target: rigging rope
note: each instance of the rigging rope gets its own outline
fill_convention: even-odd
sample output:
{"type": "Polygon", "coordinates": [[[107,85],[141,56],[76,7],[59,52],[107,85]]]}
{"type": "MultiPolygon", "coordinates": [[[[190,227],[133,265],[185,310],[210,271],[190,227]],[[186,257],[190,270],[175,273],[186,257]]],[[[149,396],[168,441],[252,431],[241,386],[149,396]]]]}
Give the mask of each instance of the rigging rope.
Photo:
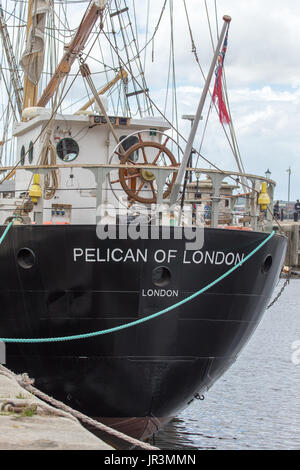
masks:
{"type": "MultiPolygon", "coordinates": [[[[165,0],[153,35],[148,42],[149,43],[151,42],[157,31],[159,25],[162,18],[166,3],[167,0],[165,0]]],[[[226,173],[219,168],[198,152],[197,153],[199,159],[199,156],[203,159],[210,165],[222,173],[226,173]]],[[[145,95],[153,107],[158,110],[160,114],[162,114],[158,107],[155,104],[146,91],[145,90],[145,95]]],[[[168,120],[166,119],[169,124],[170,124],[171,128],[177,132],[178,137],[182,138],[186,143],[186,140],[168,120]]],[[[135,77],[132,77],[132,81],[138,85],[142,89],[135,77]]],[[[112,49],[114,49],[109,39],[108,34],[104,33],[104,34],[108,41],[111,45],[112,49]]],[[[139,50],[137,54],[134,59],[138,57],[138,56],[144,48],[139,50]]],[[[129,69],[130,63],[129,64],[125,64],[125,68],[129,69]]],[[[195,49],[195,44],[193,40],[192,41],[193,49],[195,49]]],[[[79,70],[74,76],[74,81],[77,76],[79,72],[79,70]]],[[[91,46],[89,53],[85,56],[87,57],[89,56],[92,48],[91,46]]],[[[68,92],[73,83],[73,80],[70,86],[69,85],[68,92]]],[[[19,165],[20,161],[16,164],[15,169],[19,165]]],[[[190,34],[192,35],[191,29],[189,24],[190,34]]],[[[96,39],[100,36],[98,31],[96,39]]],[[[234,177],[228,176],[231,178],[235,181],[234,177]]],[[[201,70],[201,68],[198,60],[197,59],[197,61],[201,70]]],[[[185,10],[186,8],[185,0],[184,0],[185,10]]],[[[277,220],[276,221],[279,227],[280,226],[277,220]]],[[[122,61],[119,57],[119,59],[122,64],[122,61]]],[[[197,54],[196,51],[193,52],[197,55],[197,54]]],[[[61,105],[62,100],[59,101],[61,105]]],[[[228,137],[225,130],[226,137],[228,137]]],[[[65,94],[62,99],[67,95],[65,94]]],[[[52,119],[53,115],[49,118],[52,119]]],[[[248,185],[247,187],[252,190],[248,185]]],[[[117,4],[116,0],[115,0],[115,4],[117,4]]],[[[131,58],[130,62],[133,60],[131,58]]],[[[187,17],[188,19],[188,14],[187,17]]]]}
{"type": "MultiPolygon", "coordinates": [[[[171,129],[175,130],[178,136],[186,143],[188,141],[172,123],[162,112],[158,106],[150,96],[148,92],[145,89],[144,92],[147,96],[148,99],[157,111],[165,120],[169,125],[171,129]]],[[[226,172],[220,168],[215,164],[196,150],[195,149],[195,153],[220,173],[226,174],[226,172]]],[[[126,64],[119,55],[118,56],[123,68],[131,75],[132,81],[136,82],[138,86],[142,89],[141,85],[139,83],[126,64]]],[[[279,229],[282,234],[282,228],[278,220],[274,216],[272,212],[268,206],[267,210],[271,215],[279,229]]],[[[116,50],[109,37],[103,30],[103,33],[114,52],[118,55],[118,51],[116,50]]],[[[245,183],[242,184],[252,192],[253,190],[258,196],[260,192],[245,183]]],[[[232,145],[226,131],[224,124],[222,126],[230,146],[232,149],[232,145]]],[[[236,183],[236,178],[230,175],[225,176],[231,179],[236,183]]],[[[205,79],[203,71],[199,63],[198,63],[202,74],[205,79]]]]}
{"type": "MultiPolygon", "coordinates": [[[[198,65],[204,81],[206,80],[206,77],[200,63],[196,48],[192,30],[189,16],[185,0],[183,0],[186,17],[188,25],[189,32],[192,45],[192,51],[195,57],[195,59],[198,65]]],[[[235,150],[234,146],[231,142],[226,130],[225,125],[221,123],[223,130],[229,145],[234,156],[235,156],[235,150]]],[[[214,51],[214,46],[211,29],[209,18],[209,15],[208,17],[209,27],[211,40],[213,49],[214,51]]],[[[203,158],[199,149],[198,154],[197,160],[196,163],[196,167],[199,159],[199,155],[202,159],[203,158]]],[[[205,133],[206,127],[203,132],[202,140],[203,140],[205,133]]],[[[214,102],[214,108],[217,112],[216,104],[214,102]]],[[[209,93],[212,98],[212,96],[211,91],[209,89],[209,93]]],[[[208,16],[208,14],[207,7],[206,5],[206,11],[208,16]]],[[[206,0],[205,1],[205,6],[206,4],[206,0]]]]}
{"type": "MultiPolygon", "coordinates": [[[[232,143],[232,147],[231,147],[238,169],[240,173],[245,173],[245,168],[244,168],[240,152],[238,146],[231,113],[226,81],[225,70],[225,64],[223,70],[223,78],[222,87],[227,109],[230,117],[229,127],[229,131],[231,136],[232,143]]],[[[215,51],[215,47],[213,37],[211,23],[207,6],[207,1],[205,0],[205,4],[206,14],[208,23],[213,52],[215,51]]],[[[217,30],[217,38],[219,38],[217,16],[217,11],[216,0],[215,1],[216,28],[217,30]]]]}
{"type": "MultiPolygon", "coordinates": [[[[216,279],[201,289],[191,295],[180,301],[158,312],[137,320],[111,328],[94,332],[61,337],[41,338],[0,338],[0,341],[7,343],[39,343],[60,342],[74,340],[85,339],[115,332],[131,327],[135,326],[158,317],[171,311],[178,307],[179,307],[192,300],[212,287],[227,277],[247,261],[271,239],[275,235],[273,230],[261,243],[246,256],[234,266],[216,279]]],[[[0,242],[0,245],[5,237],[3,237],[2,235],[0,242]]],[[[9,229],[6,230],[5,236],[7,235],[9,229]]]]}
{"type": "MultiPolygon", "coordinates": [[[[32,146],[34,146],[40,138],[44,132],[45,128],[49,127],[54,119],[59,108],[60,108],[61,104],[65,98],[72,86],[80,72],[80,69],[78,69],[65,93],[63,94],[67,81],[68,76],[66,76],[64,85],[62,89],[61,96],[57,105],[55,105],[49,118],[46,124],[32,143],[32,146]]],[[[9,172],[0,182],[0,184],[9,178],[20,164],[21,162],[21,158],[9,172]]],[[[100,29],[87,54],[86,57],[88,57],[96,41],[102,30],[100,29]]],[[[26,195],[25,191],[23,198],[23,205],[17,208],[20,213],[23,209],[25,201],[26,195]]],[[[25,158],[30,150],[30,146],[23,156],[25,158]]],[[[32,174],[29,184],[28,188],[33,180],[33,175],[32,174]]],[[[56,175],[52,174],[54,181],[55,186],[56,175]]]]}

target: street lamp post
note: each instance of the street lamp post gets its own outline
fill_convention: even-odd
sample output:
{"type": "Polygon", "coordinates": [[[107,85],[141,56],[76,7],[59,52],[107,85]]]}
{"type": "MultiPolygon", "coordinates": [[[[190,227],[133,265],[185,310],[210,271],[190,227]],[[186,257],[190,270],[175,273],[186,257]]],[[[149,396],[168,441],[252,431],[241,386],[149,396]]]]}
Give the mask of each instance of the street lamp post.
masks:
{"type": "Polygon", "coordinates": [[[291,171],[291,167],[289,166],[288,170],[286,170],[288,173],[288,200],[287,213],[287,217],[289,218],[288,216],[289,212],[290,196],[290,187],[291,171]]]}
{"type": "Polygon", "coordinates": [[[270,168],[268,168],[265,173],[266,178],[269,179],[270,179],[271,173],[272,172],[268,169],[270,168]]]}
{"type": "Polygon", "coordinates": [[[199,181],[201,174],[199,171],[196,171],[195,174],[197,182],[197,186],[195,195],[195,199],[198,199],[199,197],[199,181]]]}

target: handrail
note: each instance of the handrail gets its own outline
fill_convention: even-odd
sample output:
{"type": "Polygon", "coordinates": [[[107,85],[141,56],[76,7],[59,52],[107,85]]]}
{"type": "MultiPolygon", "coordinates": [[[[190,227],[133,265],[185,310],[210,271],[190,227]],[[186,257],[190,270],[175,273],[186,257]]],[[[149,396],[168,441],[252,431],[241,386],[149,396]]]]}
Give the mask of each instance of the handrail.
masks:
{"type": "MultiPolygon", "coordinates": [[[[218,221],[220,210],[220,202],[222,198],[222,190],[225,186],[224,181],[227,177],[236,180],[241,177],[249,179],[252,190],[249,194],[245,195],[246,199],[246,210],[249,214],[250,218],[250,225],[253,230],[258,230],[258,226],[271,228],[273,216],[273,200],[274,188],[276,185],[275,181],[271,180],[266,177],[238,172],[203,168],[187,168],[187,170],[195,173],[199,182],[198,174],[202,174],[209,178],[212,187],[211,200],[211,227],[218,227],[218,221]],[[267,183],[270,202],[265,223],[261,218],[262,211],[258,205],[257,197],[259,194],[261,182],[267,183]]],[[[114,164],[104,163],[81,164],[72,162],[67,164],[64,163],[52,165],[25,165],[17,167],[0,167],[0,172],[8,172],[11,170],[22,170],[34,173],[46,174],[54,170],[75,169],[82,169],[91,171],[94,175],[96,182],[96,207],[102,207],[103,191],[103,185],[110,172],[114,170],[128,169],[128,165],[119,163],[114,164]]],[[[176,174],[179,170],[178,165],[168,166],[163,166],[135,163],[134,168],[138,170],[147,169],[151,171],[155,176],[157,184],[157,189],[156,204],[160,205],[164,203],[170,204],[170,200],[163,198],[165,184],[167,179],[171,173],[176,174]],[[157,175],[160,171],[160,176],[157,175]]],[[[227,199],[234,202],[239,198],[238,194],[233,197],[227,199]]],[[[96,222],[99,222],[99,217],[96,213],[96,222]]]]}
{"type": "MultiPolygon", "coordinates": [[[[43,170],[50,169],[48,170],[62,169],[81,168],[86,169],[97,168],[114,169],[118,168],[123,169],[127,169],[129,165],[119,164],[83,164],[77,164],[73,163],[73,164],[40,165],[25,165],[16,167],[12,166],[0,167],[0,173],[2,172],[14,170],[43,170]]],[[[276,183],[275,181],[265,177],[257,175],[240,172],[232,171],[220,171],[215,169],[201,168],[188,167],[186,171],[197,173],[195,172],[210,174],[220,174],[224,175],[224,177],[233,175],[234,176],[242,176],[247,178],[251,178],[266,182],[276,187],[276,183]]],[[[161,170],[167,169],[178,173],[179,167],[177,166],[162,166],[164,165],[156,166],[157,165],[134,164],[135,168],[140,169],[152,169],[161,170]]]]}

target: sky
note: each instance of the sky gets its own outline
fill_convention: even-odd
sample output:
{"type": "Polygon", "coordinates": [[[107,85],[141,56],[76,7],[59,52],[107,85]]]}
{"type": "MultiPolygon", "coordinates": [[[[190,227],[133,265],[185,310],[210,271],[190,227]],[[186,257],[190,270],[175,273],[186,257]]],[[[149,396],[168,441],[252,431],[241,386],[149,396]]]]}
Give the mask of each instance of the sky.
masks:
{"type": "MultiPolygon", "coordinates": [[[[239,147],[246,172],[263,175],[268,168],[271,172],[271,178],[276,181],[275,198],[288,200],[288,175],[287,168],[291,167],[291,199],[300,198],[300,62],[299,57],[300,23],[300,0],[216,0],[217,11],[215,11],[215,0],[206,0],[207,8],[211,24],[213,38],[216,42],[216,12],[219,31],[222,26],[222,18],[224,14],[232,16],[229,32],[228,48],[225,60],[225,73],[231,113],[239,147]]],[[[174,50],[176,73],[177,102],[179,114],[195,114],[203,86],[203,80],[193,56],[182,0],[174,0],[174,50]]],[[[167,75],[170,40],[170,13],[167,7],[158,33],[155,38],[153,48],[155,61],[147,61],[146,73],[152,94],[157,103],[163,103],[165,90],[164,85],[167,75]]],[[[215,112],[213,112],[209,120],[203,143],[202,154],[219,167],[229,170],[236,170],[235,161],[215,112]]],[[[187,7],[199,60],[206,74],[212,58],[212,49],[204,0],[186,0],[187,7]]],[[[155,24],[163,2],[159,0],[150,0],[150,17],[149,24],[155,24]]],[[[196,142],[200,142],[210,101],[209,97],[203,113],[204,119],[199,125],[196,142]]],[[[179,126],[187,137],[190,124],[181,120],[179,126]]],[[[140,2],[139,16],[145,15],[147,1],[140,2]]]]}
{"type": "MultiPolygon", "coordinates": [[[[237,140],[246,173],[264,175],[268,168],[271,172],[271,178],[276,181],[275,198],[288,200],[288,168],[291,167],[291,200],[300,199],[300,65],[299,53],[300,33],[300,0],[185,0],[198,57],[205,74],[207,74],[213,54],[207,13],[209,17],[214,45],[217,39],[217,23],[220,32],[224,13],[233,17],[229,29],[228,47],[225,59],[226,80],[232,118],[237,140]]],[[[185,114],[195,114],[200,98],[204,82],[192,51],[191,42],[183,0],[168,0],[158,30],[145,55],[141,52],[141,59],[145,66],[145,72],[151,96],[159,109],[164,110],[169,72],[170,43],[172,32],[170,24],[173,20],[174,68],[176,75],[175,85],[178,115],[178,128],[187,139],[191,124],[180,117],[185,114]]],[[[201,152],[207,159],[220,168],[234,171],[238,168],[215,110],[210,115],[204,137],[203,133],[210,103],[208,96],[203,113],[203,121],[200,122],[194,146],[198,149],[203,136],[201,152]]],[[[131,14],[135,5],[140,47],[152,36],[165,0],[126,0],[131,14]]],[[[87,6],[87,2],[71,3],[70,28],[76,28],[87,6]]],[[[167,115],[176,124],[172,106],[172,91],[167,91],[170,102],[167,108],[167,115]]],[[[79,82],[74,87],[76,97],[83,83],[79,82]]],[[[208,167],[204,161],[199,161],[197,167],[208,167]]],[[[89,62],[92,70],[100,64],[89,62]]],[[[122,7],[125,0],[116,0],[122,7]]],[[[105,49],[105,38],[100,39],[105,49]]],[[[98,76],[103,80],[103,74],[98,76]]]]}

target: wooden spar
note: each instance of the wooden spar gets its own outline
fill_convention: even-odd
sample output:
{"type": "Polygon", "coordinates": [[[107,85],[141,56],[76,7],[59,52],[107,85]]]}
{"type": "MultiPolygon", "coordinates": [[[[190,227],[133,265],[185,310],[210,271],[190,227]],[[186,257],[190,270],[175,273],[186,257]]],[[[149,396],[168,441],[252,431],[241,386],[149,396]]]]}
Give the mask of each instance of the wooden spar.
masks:
{"type": "MultiPolygon", "coordinates": [[[[89,85],[92,92],[94,96],[94,98],[106,120],[107,124],[109,127],[114,137],[117,144],[119,144],[119,138],[115,130],[110,121],[109,117],[101,100],[100,96],[95,87],[90,75],[90,71],[88,65],[86,64],[82,64],[80,68],[82,75],[86,80],[89,85]]],[[[122,145],[120,142],[120,148],[122,153],[125,153],[122,145]]]]}
{"type": "Polygon", "coordinates": [[[57,67],[53,76],[45,89],[36,106],[45,107],[57,89],[63,78],[69,74],[71,67],[78,55],[83,49],[87,41],[98,18],[104,9],[105,7],[105,1],[101,7],[94,2],[89,10],[87,10],[75,35],[68,46],[66,51],[57,67]]]}
{"type": "MultiPolygon", "coordinates": [[[[102,89],[97,92],[99,96],[103,94],[107,91],[120,80],[122,79],[126,79],[128,75],[126,71],[122,68],[119,73],[116,76],[116,77],[106,84],[102,89]]],[[[85,110],[89,108],[95,101],[95,97],[93,97],[80,108],[75,114],[85,110]]]]}
{"type": "MultiPolygon", "coordinates": [[[[23,103],[23,107],[22,105],[23,110],[28,107],[31,107],[36,106],[37,100],[38,85],[33,84],[27,76],[28,75],[24,74],[24,80],[23,103]]],[[[32,25],[32,0],[29,0],[28,7],[28,14],[26,34],[26,41],[28,41],[30,29],[32,25]]]]}
{"type": "Polygon", "coordinates": [[[196,133],[203,109],[210,84],[215,68],[223,41],[229,24],[231,20],[231,17],[226,15],[223,17],[224,23],[217,46],[215,52],[209,71],[203,90],[202,94],[195,117],[190,133],[185,150],[179,169],[176,180],[173,187],[170,197],[170,205],[175,204],[178,198],[179,193],[181,184],[187,167],[196,133]]]}

